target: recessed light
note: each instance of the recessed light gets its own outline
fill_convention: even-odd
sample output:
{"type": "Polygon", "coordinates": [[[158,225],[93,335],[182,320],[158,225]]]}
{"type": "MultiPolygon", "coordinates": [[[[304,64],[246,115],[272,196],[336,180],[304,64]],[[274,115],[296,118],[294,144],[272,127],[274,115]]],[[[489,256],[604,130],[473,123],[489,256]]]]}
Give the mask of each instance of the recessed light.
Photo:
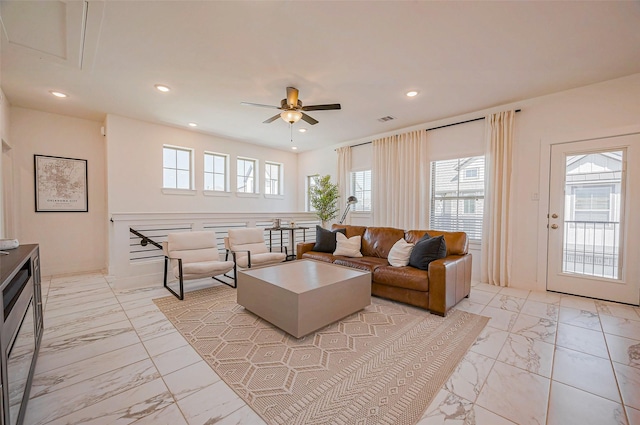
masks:
{"type": "Polygon", "coordinates": [[[159,84],[157,84],[154,86],[158,91],[165,92],[169,92],[171,89],[167,86],[159,84]]]}
{"type": "Polygon", "coordinates": [[[305,128],[300,128],[298,131],[302,133],[306,132],[308,130],[305,128]]]}
{"type": "Polygon", "coordinates": [[[418,95],[418,91],[410,91],[406,93],[406,96],[409,97],[414,97],[418,95]]]}
{"type": "Polygon", "coordinates": [[[299,149],[295,146],[292,146],[291,148],[292,150],[296,150],[299,149]]]}
{"type": "Polygon", "coordinates": [[[198,125],[198,124],[194,122],[190,122],[189,121],[188,126],[193,127],[197,127],[198,125]]]}
{"type": "Polygon", "coordinates": [[[55,96],[60,98],[64,98],[68,97],[68,95],[64,93],[56,91],[50,91],[51,94],[55,96]]]}

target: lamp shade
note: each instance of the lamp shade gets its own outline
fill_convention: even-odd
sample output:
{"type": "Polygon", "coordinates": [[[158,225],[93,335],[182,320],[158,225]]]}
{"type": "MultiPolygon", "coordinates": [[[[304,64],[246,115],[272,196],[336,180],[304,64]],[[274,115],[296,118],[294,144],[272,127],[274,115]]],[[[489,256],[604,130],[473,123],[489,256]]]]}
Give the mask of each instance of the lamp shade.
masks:
{"type": "Polygon", "coordinates": [[[354,196],[349,196],[347,199],[346,207],[342,216],[338,224],[342,224],[346,218],[351,206],[352,205],[356,204],[358,201],[356,197],[354,196]]]}
{"type": "Polygon", "coordinates": [[[302,118],[302,114],[300,111],[292,110],[285,110],[287,111],[283,111],[280,115],[283,120],[292,124],[298,121],[302,118]]]}

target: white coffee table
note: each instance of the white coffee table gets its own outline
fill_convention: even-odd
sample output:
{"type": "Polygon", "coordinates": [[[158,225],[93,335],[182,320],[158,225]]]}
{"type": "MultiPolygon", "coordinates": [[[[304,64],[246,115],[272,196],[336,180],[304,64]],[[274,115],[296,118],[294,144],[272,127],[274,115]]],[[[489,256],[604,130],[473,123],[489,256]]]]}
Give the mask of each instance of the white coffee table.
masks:
{"type": "Polygon", "coordinates": [[[297,338],[301,337],[362,309],[371,304],[371,276],[369,272],[312,260],[298,260],[260,268],[239,271],[237,279],[237,302],[248,310],[297,338]]]}

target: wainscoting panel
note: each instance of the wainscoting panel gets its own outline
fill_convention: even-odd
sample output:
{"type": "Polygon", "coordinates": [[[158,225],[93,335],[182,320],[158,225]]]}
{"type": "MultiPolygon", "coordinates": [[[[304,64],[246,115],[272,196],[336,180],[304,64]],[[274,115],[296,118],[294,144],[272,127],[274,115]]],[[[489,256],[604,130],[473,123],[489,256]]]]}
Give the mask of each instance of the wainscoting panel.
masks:
{"type": "MultiPolygon", "coordinates": [[[[321,223],[313,213],[112,213],[109,228],[109,274],[116,287],[120,288],[142,286],[154,281],[162,286],[164,259],[162,251],[151,243],[142,244],[144,239],[130,232],[130,227],[159,244],[166,240],[169,233],[187,231],[210,230],[215,232],[221,260],[225,255],[224,240],[230,228],[256,227],[264,228],[265,242],[269,244],[269,233],[266,229],[272,227],[275,219],[280,218],[282,227],[289,226],[290,222],[295,222],[297,226],[308,227],[304,235],[301,230],[295,232],[294,247],[298,242],[315,240],[315,225],[321,223]]],[[[273,231],[270,239],[275,250],[282,246],[290,246],[290,231],[281,232],[273,231]]]]}

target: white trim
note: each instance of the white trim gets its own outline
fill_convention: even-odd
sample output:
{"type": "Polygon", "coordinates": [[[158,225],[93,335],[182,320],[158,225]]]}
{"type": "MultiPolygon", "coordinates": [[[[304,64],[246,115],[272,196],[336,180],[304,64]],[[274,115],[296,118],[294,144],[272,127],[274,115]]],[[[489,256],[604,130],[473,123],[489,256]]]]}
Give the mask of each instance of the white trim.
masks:
{"type": "Polygon", "coordinates": [[[204,196],[221,197],[230,197],[232,192],[228,191],[224,191],[206,190],[202,190],[204,196]]]}
{"type": "Polygon", "coordinates": [[[285,199],[284,195],[280,195],[264,194],[264,198],[267,199],[276,199],[281,200],[285,199]]]}
{"type": "Polygon", "coordinates": [[[194,189],[186,189],[166,188],[162,188],[162,193],[166,195],[196,195],[197,191],[194,189]]]}
{"type": "Polygon", "coordinates": [[[252,198],[256,198],[260,197],[260,193],[255,193],[239,192],[235,192],[235,195],[238,197],[252,198]]]}

